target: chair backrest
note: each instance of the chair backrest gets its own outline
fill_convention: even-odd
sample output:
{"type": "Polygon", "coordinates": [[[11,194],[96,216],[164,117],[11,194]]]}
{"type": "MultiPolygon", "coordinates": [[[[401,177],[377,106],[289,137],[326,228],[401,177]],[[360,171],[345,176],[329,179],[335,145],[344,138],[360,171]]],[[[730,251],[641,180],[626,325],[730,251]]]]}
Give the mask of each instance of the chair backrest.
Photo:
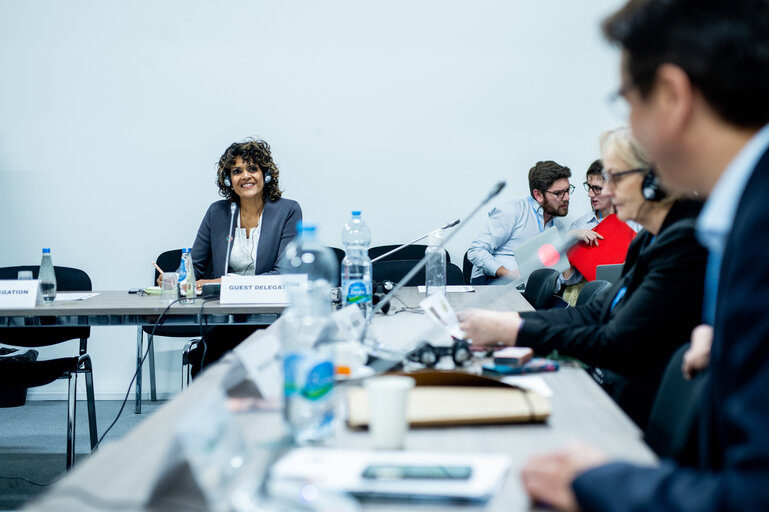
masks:
{"type": "Polygon", "coordinates": [[[577,307],[582,306],[588,303],[603,292],[609,289],[612,285],[610,282],[602,280],[595,280],[585,284],[579,293],[575,306],[577,307]]]}
{"type": "MultiPolygon", "coordinates": [[[[92,283],[90,278],[87,273],[79,269],[70,267],[54,266],[54,271],[56,278],[58,291],[92,291],[92,283]]],[[[0,268],[0,279],[17,279],[19,271],[32,271],[33,279],[37,279],[39,274],[39,265],[25,266],[17,266],[0,268]]]]}
{"type": "Polygon", "coordinates": [[[618,282],[621,277],[624,264],[606,264],[602,265],[596,265],[596,280],[602,280],[607,281],[612,284],[618,282]]]}
{"type": "Polygon", "coordinates": [[[527,281],[525,289],[523,293],[524,298],[537,310],[550,308],[555,301],[555,288],[559,273],[554,269],[550,268],[536,269],[531,273],[527,281]]]}
{"type": "MultiPolygon", "coordinates": [[[[73,339],[87,339],[90,335],[90,327],[12,327],[0,329],[0,343],[17,346],[32,347],[47,346],[52,345],[73,339]]],[[[54,266],[54,271],[57,282],[57,291],[92,291],[92,282],[87,273],[77,268],[54,266]]],[[[33,278],[37,279],[39,272],[39,265],[28,266],[0,267],[0,279],[17,279],[19,271],[32,271],[33,278]]]]}
{"type": "MultiPolygon", "coordinates": [[[[413,244],[379,261],[384,261],[421,260],[424,256],[428,245],[418,244],[413,244]]],[[[392,245],[386,245],[371,247],[368,252],[370,258],[373,259],[382,255],[398,247],[403,244],[394,244],[392,245]]],[[[447,264],[451,262],[449,252],[444,250],[446,253],[446,258],[447,264]]]]}
{"type": "MultiPolygon", "coordinates": [[[[326,246],[333,251],[337,259],[339,272],[341,272],[341,268],[342,262],[345,256],[345,251],[339,248],[331,246],[326,246]]],[[[336,280],[334,286],[341,286],[341,273],[337,273],[336,280]]]]}
{"type": "Polygon", "coordinates": [[[468,251],[466,251],[463,258],[463,265],[462,269],[464,278],[464,283],[469,286],[472,274],[473,266],[472,262],[468,259],[468,251]]]}
{"type": "MultiPolygon", "coordinates": [[[[176,249],[172,250],[169,250],[162,253],[158,256],[155,262],[164,272],[175,272],[179,267],[181,260],[182,249],[176,249]]],[[[153,286],[157,281],[159,273],[156,269],[154,271],[153,286]]]]}
{"type": "MultiPolygon", "coordinates": [[[[406,275],[418,262],[414,260],[383,260],[373,264],[372,273],[372,278],[375,283],[386,281],[391,281],[397,283],[401,281],[406,275]]],[[[464,278],[459,267],[451,263],[447,263],[447,285],[460,285],[464,284],[464,278]]],[[[425,270],[423,267],[407,284],[407,286],[417,286],[425,284],[425,270]]]]}
{"type": "Polygon", "coordinates": [[[707,383],[707,375],[700,375],[691,380],[684,379],[681,368],[684,353],[689,348],[689,344],[685,344],[674,353],[667,366],[656,395],[645,431],[645,441],[660,458],[672,458],[683,465],[696,465],[698,449],[698,428],[699,400],[707,383]]]}

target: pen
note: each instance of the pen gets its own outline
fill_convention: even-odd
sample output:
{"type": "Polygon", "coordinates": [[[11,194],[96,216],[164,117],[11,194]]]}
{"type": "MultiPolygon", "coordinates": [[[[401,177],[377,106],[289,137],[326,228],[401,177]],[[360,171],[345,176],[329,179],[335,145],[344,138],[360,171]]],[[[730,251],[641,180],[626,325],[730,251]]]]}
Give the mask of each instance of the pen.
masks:
{"type": "Polygon", "coordinates": [[[151,261],[152,264],[158,272],[162,275],[164,272],[156,263],[155,261],[151,261]]]}

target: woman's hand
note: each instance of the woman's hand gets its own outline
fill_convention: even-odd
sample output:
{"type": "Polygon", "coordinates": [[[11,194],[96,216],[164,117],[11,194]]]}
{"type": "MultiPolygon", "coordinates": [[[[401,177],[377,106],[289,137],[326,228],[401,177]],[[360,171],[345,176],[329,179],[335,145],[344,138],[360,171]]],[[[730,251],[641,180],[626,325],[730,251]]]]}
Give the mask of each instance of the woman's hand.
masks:
{"type": "Polygon", "coordinates": [[[600,234],[591,230],[581,229],[576,230],[572,230],[570,233],[576,238],[589,246],[597,246],[599,245],[598,241],[599,239],[603,240],[605,238],[600,234]]]}
{"type": "Polygon", "coordinates": [[[196,290],[202,290],[202,286],[206,284],[210,284],[221,283],[221,278],[216,278],[218,279],[205,279],[197,280],[196,283],[196,290]]]}
{"type": "Polygon", "coordinates": [[[521,477],[526,491],[534,502],[544,504],[559,510],[570,511],[578,511],[579,507],[572,488],[572,483],[577,476],[587,470],[605,463],[609,460],[600,450],[583,443],[574,443],[561,452],[535,457],[526,462],[522,470],[521,477]]]}
{"type": "Polygon", "coordinates": [[[692,379],[697,373],[706,369],[709,364],[710,354],[713,337],[713,327],[702,323],[692,331],[690,348],[684,354],[682,364],[682,370],[683,374],[686,379],[692,379]]]}
{"type": "Polygon", "coordinates": [[[501,312],[478,309],[467,309],[456,314],[460,322],[460,327],[465,333],[467,339],[471,340],[473,345],[484,346],[502,344],[511,346],[515,345],[519,328],[522,322],[517,312],[501,312]]]}

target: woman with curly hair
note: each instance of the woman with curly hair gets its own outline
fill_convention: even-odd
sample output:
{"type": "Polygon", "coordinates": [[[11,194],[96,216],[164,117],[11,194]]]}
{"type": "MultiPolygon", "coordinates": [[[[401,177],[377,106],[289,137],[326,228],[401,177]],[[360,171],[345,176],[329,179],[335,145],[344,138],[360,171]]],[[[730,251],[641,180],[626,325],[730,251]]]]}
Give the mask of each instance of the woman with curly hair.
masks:
{"type": "Polygon", "coordinates": [[[198,287],[208,283],[219,282],[223,274],[228,248],[230,252],[227,271],[243,275],[277,274],[277,263],[286,246],[296,235],[296,224],[302,217],[301,208],[296,201],[284,198],[279,187],[279,171],[272,158],[269,145],[263,140],[248,139],[244,142],[231,144],[219,159],[216,183],[224,200],[217,201],[210,206],[200,226],[191,254],[195,269],[198,287]],[[236,206],[235,220],[232,233],[227,233],[230,226],[231,206],[234,202],[236,206]]]}
{"type": "MultiPolygon", "coordinates": [[[[198,288],[204,284],[220,282],[227,262],[227,272],[243,275],[277,274],[277,264],[286,246],[296,235],[297,222],[302,219],[302,210],[297,202],[283,197],[279,185],[279,171],[272,158],[269,145],[263,140],[248,139],[244,142],[232,143],[218,161],[216,184],[223,199],[212,204],[204,216],[191,252],[198,288]],[[229,233],[232,203],[237,207],[232,232],[229,233]]],[[[224,326],[212,328],[204,335],[202,347],[189,355],[193,376],[203,367],[215,361],[228,350],[232,349],[255,330],[256,326],[224,326]]]]}

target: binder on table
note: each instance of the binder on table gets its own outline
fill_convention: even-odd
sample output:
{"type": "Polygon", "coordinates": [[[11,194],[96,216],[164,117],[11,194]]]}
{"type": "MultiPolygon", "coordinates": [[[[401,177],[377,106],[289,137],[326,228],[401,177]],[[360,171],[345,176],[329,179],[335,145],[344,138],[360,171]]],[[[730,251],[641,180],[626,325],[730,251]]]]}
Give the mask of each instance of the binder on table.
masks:
{"type": "MultiPolygon", "coordinates": [[[[411,427],[429,426],[495,424],[543,422],[549,417],[551,410],[549,400],[535,392],[506,384],[497,379],[456,371],[424,370],[405,374],[416,379],[416,387],[410,391],[407,417],[411,427]]],[[[365,390],[359,387],[349,390],[347,395],[348,405],[348,425],[352,428],[362,428],[368,426],[369,404],[365,390]]]]}

